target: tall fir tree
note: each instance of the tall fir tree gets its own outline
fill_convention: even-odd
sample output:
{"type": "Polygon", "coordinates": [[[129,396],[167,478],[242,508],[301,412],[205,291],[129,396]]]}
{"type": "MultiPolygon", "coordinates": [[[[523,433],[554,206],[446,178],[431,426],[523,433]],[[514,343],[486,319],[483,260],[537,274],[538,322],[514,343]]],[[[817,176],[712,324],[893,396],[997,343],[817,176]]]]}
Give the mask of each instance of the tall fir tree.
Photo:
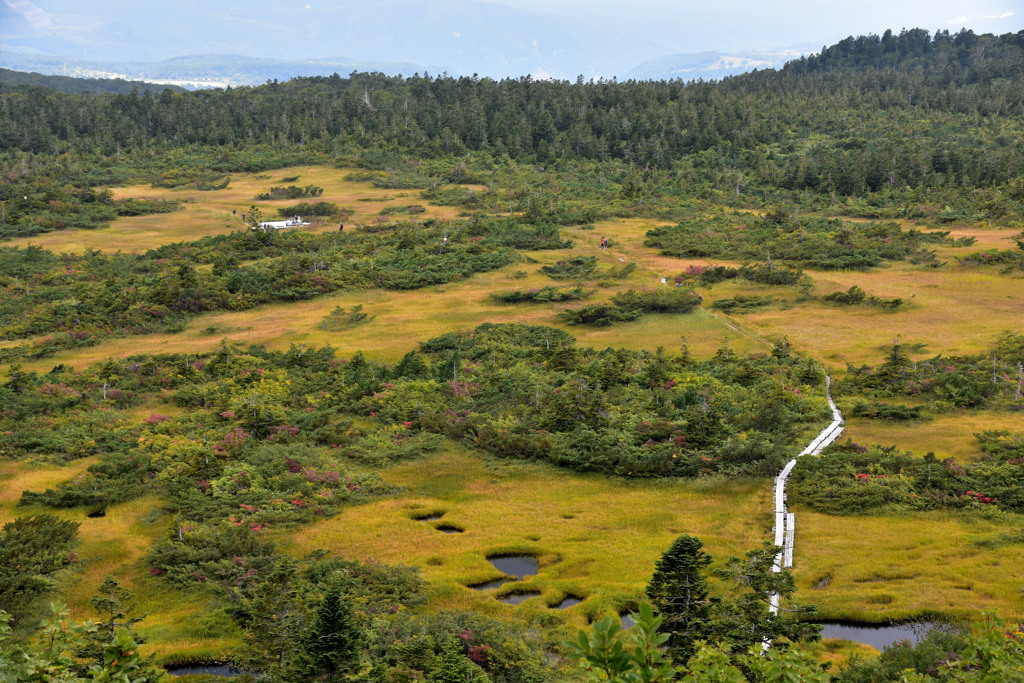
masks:
{"type": "Polygon", "coordinates": [[[304,673],[314,679],[329,681],[343,681],[358,668],[360,652],[363,639],[361,630],[354,622],[349,604],[338,583],[333,583],[317,608],[312,623],[303,643],[308,663],[304,673]]]}
{"type": "Polygon", "coordinates": [[[703,542],[694,536],[683,535],[677,538],[656,564],[654,573],[647,587],[647,594],[657,612],[665,618],[665,629],[670,635],[669,648],[676,661],[685,663],[695,650],[694,642],[707,636],[711,615],[711,601],[704,571],[712,561],[711,556],[703,550],[703,542]]]}

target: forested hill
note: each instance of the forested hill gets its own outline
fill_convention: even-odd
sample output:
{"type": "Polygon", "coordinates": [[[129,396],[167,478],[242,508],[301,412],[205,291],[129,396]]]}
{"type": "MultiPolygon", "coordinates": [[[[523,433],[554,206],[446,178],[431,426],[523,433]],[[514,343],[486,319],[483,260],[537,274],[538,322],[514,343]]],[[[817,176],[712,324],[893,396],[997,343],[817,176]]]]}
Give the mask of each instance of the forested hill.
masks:
{"type": "Polygon", "coordinates": [[[0,86],[0,151],[50,156],[63,151],[108,156],[145,150],[146,156],[184,145],[241,149],[263,142],[275,149],[332,154],[378,149],[424,157],[458,155],[477,150],[522,161],[546,164],[575,159],[622,159],[639,168],[673,169],[688,180],[755,196],[772,191],[855,197],[920,189],[1006,187],[1024,171],[1024,32],[999,36],[914,31],[849,39],[783,69],[742,75],[718,83],[533,81],[528,77],[498,81],[470,78],[388,77],[378,74],[305,78],[249,88],[153,95],[68,95],[0,86]]]}
{"type": "Polygon", "coordinates": [[[996,37],[989,34],[978,36],[968,29],[952,35],[947,31],[939,31],[933,36],[923,29],[914,29],[895,34],[890,29],[881,36],[873,35],[847,38],[832,46],[823,48],[820,53],[789,62],[782,71],[795,75],[841,71],[844,75],[852,71],[893,71],[911,74],[918,73],[925,84],[943,86],[983,82],[999,78],[1019,78],[1024,68],[1024,31],[996,37]]]}
{"type": "Polygon", "coordinates": [[[78,78],[18,71],[0,68],[0,84],[8,86],[39,86],[70,94],[101,93],[129,94],[135,91],[142,92],[147,90],[158,93],[166,89],[176,92],[186,92],[185,88],[169,85],[161,85],[139,81],[130,81],[122,79],[106,79],[78,78]]]}

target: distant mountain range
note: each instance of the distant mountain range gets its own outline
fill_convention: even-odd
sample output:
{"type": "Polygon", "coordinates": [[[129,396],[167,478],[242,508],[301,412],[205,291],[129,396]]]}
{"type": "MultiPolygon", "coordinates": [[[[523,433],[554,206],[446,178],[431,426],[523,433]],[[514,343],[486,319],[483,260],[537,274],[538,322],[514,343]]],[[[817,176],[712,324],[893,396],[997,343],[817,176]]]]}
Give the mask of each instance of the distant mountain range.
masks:
{"type": "MultiPolygon", "coordinates": [[[[353,72],[379,72],[391,75],[436,74],[465,75],[455,69],[411,63],[362,61],[346,58],[298,60],[263,59],[236,55],[193,55],[155,62],[119,62],[80,60],[43,55],[0,52],[0,68],[60,77],[130,81],[144,81],[150,86],[157,84],[191,89],[262,84],[269,80],[283,81],[294,77],[338,74],[347,75],[353,72]]],[[[713,80],[758,69],[781,68],[787,61],[811,53],[794,48],[769,52],[752,52],[728,54],[716,52],[668,55],[645,61],[621,75],[623,79],[648,80],[680,79],[685,80],[713,80]]],[[[540,79],[554,77],[542,68],[530,75],[540,79]]],[[[49,87],[65,89],[50,82],[49,87]]],[[[5,82],[14,82],[10,77],[5,82]]]]}
{"type": "Polygon", "coordinates": [[[380,0],[373,3],[337,0],[328,6],[298,1],[254,0],[233,3],[222,0],[176,0],[172,3],[107,0],[100,9],[87,10],[79,0],[0,0],[0,67],[68,76],[138,79],[194,87],[253,84],[305,75],[347,74],[353,71],[378,71],[389,74],[442,73],[496,77],[575,78],[717,78],[755,68],[781,65],[787,57],[801,54],[799,49],[764,52],[680,54],[679,46],[700,47],[707,43],[683,37],[693,33],[701,18],[693,13],[685,23],[670,18],[656,24],[617,22],[599,12],[576,11],[574,15],[525,10],[478,0],[380,0]]]}
{"type": "Polygon", "coordinates": [[[286,80],[299,76],[329,75],[333,73],[347,75],[354,71],[363,72],[380,72],[388,74],[440,73],[444,71],[443,67],[432,68],[417,64],[363,61],[344,58],[309,60],[282,60],[264,59],[234,55],[194,55],[153,62],[128,62],[81,60],[46,55],[0,52],[0,67],[26,72],[92,79],[123,79],[178,86],[190,89],[261,84],[269,80],[286,80]]]}
{"type": "Polygon", "coordinates": [[[141,93],[148,90],[157,94],[165,89],[180,92],[186,90],[178,86],[157,84],[122,79],[94,78],[89,79],[54,75],[41,75],[37,73],[29,73],[0,68],[0,84],[14,86],[31,85],[44,87],[63,92],[77,94],[88,92],[96,93],[103,92],[112,93],[129,94],[134,91],[141,93]]]}
{"type": "Polygon", "coordinates": [[[625,74],[626,79],[647,80],[680,79],[686,81],[701,79],[706,80],[716,80],[732,75],[770,68],[779,69],[787,62],[816,52],[809,46],[771,51],[745,52],[732,53],[708,52],[668,55],[645,61],[625,74]]]}

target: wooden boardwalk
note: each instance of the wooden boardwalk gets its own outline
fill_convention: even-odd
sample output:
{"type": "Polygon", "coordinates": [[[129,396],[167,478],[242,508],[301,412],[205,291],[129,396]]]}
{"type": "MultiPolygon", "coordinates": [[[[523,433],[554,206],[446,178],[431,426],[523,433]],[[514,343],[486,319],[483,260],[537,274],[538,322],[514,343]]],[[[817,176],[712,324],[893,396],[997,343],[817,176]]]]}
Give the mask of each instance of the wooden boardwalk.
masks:
{"type": "MultiPolygon", "coordinates": [[[[780,573],[782,569],[792,567],[795,541],[795,514],[787,511],[785,486],[799,457],[806,455],[817,455],[840,436],[843,430],[843,417],[832,399],[830,392],[831,378],[826,376],[826,395],[833,414],[833,421],[800,453],[785,466],[775,480],[774,498],[775,506],[775,537],[774,544],[784,549],[776,556],[773,570],[780,573]]],[[[776,615],[779,610],[779,595],[773,592],[770,596],[770,612],[776,615]]],[[[766,651],[770,646],[770,642],[765,642],[763,647],[766,651]]]]}

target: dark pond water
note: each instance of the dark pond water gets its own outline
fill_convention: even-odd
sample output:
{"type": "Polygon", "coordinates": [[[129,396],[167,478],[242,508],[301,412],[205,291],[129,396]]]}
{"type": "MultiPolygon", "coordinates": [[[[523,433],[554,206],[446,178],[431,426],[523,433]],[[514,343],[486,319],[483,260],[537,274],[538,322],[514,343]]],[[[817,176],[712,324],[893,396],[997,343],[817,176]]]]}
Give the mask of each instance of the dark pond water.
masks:
{"type": "Polygon", "coordinates": [[[86,517],[93,518],[102,518],[106,516],[106,508],[102,508],[89,512],[86,517]]]}
{"type": "Polygon", "coordinates": [[[635,623],[633,619],[627,614],[622,614],[620,616],[623,629],[628,629],[632,627],[635,623]]]}
{"type": "Polygon", "coordinates": [[[498,597],[499,601],[506,604],[517,605],[532,597],[542,594],[538,591],[530,591],[532,592],[515,593],[498,597]]]}
{"type": "Polygon", "coordinates": [[[507,575],[522,578],[526,576],[532,576],[538,573],[539,566],[537,558],[529,556],[496,556],[488,558],[492,565],[507,575]]]}
{"type": "Polygon", "coordinates": [[[414,516],[413,519],[419,521],[435,521],[443,517],[444,513],[428,513],[418,516],[414,516]]]}
{"type": "Polygon", "coordinates": [[[912,644],[918,642],[935,625],[927,622],[923,622],[889,625],[878,625],[853,622],[824,622],[823,626],[822,637],[848,640],[872,646],[879,650],[906,639],[912,644]]]}
{"type": "Polygon", "coordinates": [[[555,609],[566,609],[577,604],[580,604],[584,599],[576,596],[568,595],[560,602],[552,607],[555,609]]]}
{"type": "Polygon", "coordinates": [[[485,583],[467,586],[471,589],[481,591],[494,589],[498,588],[507,583],[514,582],[516,579],[501,579],[485,583]]]}
{"type": "Polygon", "coordinates": [[[217,664],[204,665],[199,664],[195,665],[169,666],[164,668],[169,675],[176,676],[195,675],[200,674],[215,675],[227,677],[234,677],[239,676],[241,672],[227,664],[215,665],[217,664]]]}
{"type": "Polygon", "coordinates": [[[454,526],[448,525],[440,525],[435,528],[443,533],[450,534],[463,533],[463,529],[454,526]]]}

